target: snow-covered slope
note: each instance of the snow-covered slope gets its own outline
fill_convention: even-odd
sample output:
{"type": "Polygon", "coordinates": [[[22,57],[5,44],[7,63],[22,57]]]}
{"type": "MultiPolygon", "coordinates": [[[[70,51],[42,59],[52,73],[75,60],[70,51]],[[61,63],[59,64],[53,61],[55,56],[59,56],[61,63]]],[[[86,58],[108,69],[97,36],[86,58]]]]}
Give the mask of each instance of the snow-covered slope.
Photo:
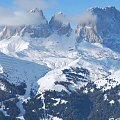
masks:
{"type": "Polygon", "coordinates": [[[1,53],[0,54],[0,63],[1,67],[0,68],[1,74],[1,78],[6,79],[7,79],[9,83],[16,85],[16,86],[22,84],[20,83],[25,83],[27,87],[26,89],[26,93],[25,96],[28,97],[30,96],[30,91],[36,92],[38,88],[37,80],[44,76],[50,69],[46,66],[36,64],[31,62],[25,61],[20,60],[15,58],[9,57],[1,53]]]}
{"type": "Polygon", "coordinates": [[[59,35],[55,34],[54,34],[50,36],[45,39],[43,38],[35,39],[27,37],[14,36],[7,40],[4,40],[0,41],[0,51],[8,55],[9,55],[25,60],[31,61],[42,64],[46,65],[46,64],[51,68],[58,68],[64,66],[65,66],[69,63],[74,59],[76,59],[77,55],[77,52],[75,46],[76,42],[75,35],[74,33],[71,33],[71,36],[68,37],[66,36],[65,35],[60,37],[59,35]],[[66,44],[66,42],[68,43],[70,44],[66,44]]]}
{"type": "Polygon", "coordinates": [[[112,88],[110,87],[115,87],[115,86],[120,84],[119,77],[120,76],[115,76],[120,70],[120,56],[108,48],[106,48],[99,44],[94,44],[86,42],[81,42],[77,47],[78,52],[77,57],[78,55],[78,58],[73,60],[72,62],[65,66],[59,69],[56,69],[52,71],[47,74],[41,79],[37,82],[39,83],[40,87],[39,91],[50,90],[55,90],[60,91],[65,90],[66,92],[66,88],[65,87],[61,85],[57,85],[56,82],[69,82],[69,81],[66,76],[67,75],[63,71],[67,69],[69,72],[67,73],[74,73],[76,74],[74,76],[78,74],[79,75],[83,75],[84,78],[86,74],[81,73],[77,73],[73,70],[71,68],[75,69],[79,68],[80,69],[82,68],[88,71],[89,71],[89,75],[86,78],[85,83],[84,81],[80,81],[76,83],[70,81],[72,89],[77,89],[85,85],[90,82],[95,82],[95,83],[99,88],[104,86],[106,83],[109,88],[107,87],[105,88],[106,90],[112,88]],[[111,83],[108,82],[109,79],[114,79],[114,81],[111,81],[111,83]],[[87,83],[86,81],[87,79],[87,83]],[[47,84],[48,83],[50,84],[47,84]]]}
{"type": "Polygon", "coordinates": [[[24,51],[22,50],[28,49],[29,44],[30,43],[26,42],[19,37],[18,36],[14,36],[14,37],[11,38],[13,39],[5,39],[1,41],[0,42],[0,51],[6,54],[10,55],[11,54],[15,54],[17,52],[24,51]]]}

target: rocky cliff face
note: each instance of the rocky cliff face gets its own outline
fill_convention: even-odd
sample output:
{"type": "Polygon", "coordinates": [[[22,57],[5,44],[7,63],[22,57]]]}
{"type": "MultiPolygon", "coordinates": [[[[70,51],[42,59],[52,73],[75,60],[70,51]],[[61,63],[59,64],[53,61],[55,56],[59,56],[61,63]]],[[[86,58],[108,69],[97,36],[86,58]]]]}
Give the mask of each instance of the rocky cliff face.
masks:
{"type": "Polygon", "coordinates": [[[50,27],[52,30],[52,31],[56,32],[60,35],[65,35],[69,36],[72,30],[72,29],[69,22],[67,21],[65,17],[66,17],[63,13],[59,12],[60,13],[56,13],[51,19],[49,23],[50,27]]]}
{"type": "Polygon", "coordinates": [[[49,36],[51,32],[50,29],[48,22],[43,13],[43,11],[36,8],[34,9],[29,11],[28,14],[32,14],[34,16],[32,17],[37,16],[39,20],[40,21],[36,24],[34,24],[26,26],[25,27],[23,31],[23,36],[27,34],[28,35],[33,38],[41,38],[39,37],[45,38],[49,36]]]}
{"type": "Polygon", "coordinates": [[[33,9],[27,12],[26,15],[28,15],[32,17],[34,17],[38,20],[35,21],[37,21],[36,25],[33,20],[33,24],[31,23],[30,25],[10,26],[1,26],[0,29],[0,39],[4,39],[8,38],[7,39],[11,37],[16,35],[21,36],[25,36],[25,35],[29,36],[33,38],[44,38],[49,36],[51,32],[48,22],[45,17],[42,11],[43,10],[40,10],[36,8],[34,9],[33,9]]]}
{"type": "Polygon", "coordinates": [[[24,26],[1,26],[0,29],[0,39],[2,40],[3,39],[7,39],[11,38],[11,37],[16,35],[20,35],[22,30],[23,30],[24,26]]]}
{"type": "Polygon", "coordinates": [[[87,21],[83,24],[79,24],[77,30],[78,37],[79,41],[80,39],[84,39],[90,42],[97,42],[101,43],[106,46],[116,51],[120,52],[119,46],[120,44],[120,38],[119,40],[120,36],[120,12],[114,7],[98,8],[99,7],[95,8],[92,8],[87,11],[92,16],[90,17],[95,18],[94,22],[88,21],[87,21]]]}
{"type": "Polygon", "coordinates": [[[44,38],[48,37],[54,32],[55,32],[59,35],[62,36],[60,35],[65,35],[69,36],[71,33],[72,29],[69,22],[65,21],[65,15],[64,15],[61,13],[56,13],[51,19],[49,23],[48,22],[43,13],[43,11],[36,8],[34,9],[33,9],[27,12],[26,15],[31,15],[31,16],[36,18],[37,23],[35,25],[34,21],[32,25],[32,23],[28,25],[12,26],[1,26],[0,29],[0,37],[1,41],[3,39],[7,39],[11,38],[11,37],[16,35],[21,36],[28,36],[32,38],[44,38]]]}

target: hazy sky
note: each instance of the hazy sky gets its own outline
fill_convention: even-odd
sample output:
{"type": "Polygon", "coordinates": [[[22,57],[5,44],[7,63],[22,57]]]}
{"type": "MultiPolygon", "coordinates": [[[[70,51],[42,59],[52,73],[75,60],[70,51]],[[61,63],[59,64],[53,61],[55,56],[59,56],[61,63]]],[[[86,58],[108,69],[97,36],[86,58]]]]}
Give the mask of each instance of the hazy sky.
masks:
{"type": "MultiPolygon", "coordinates": [[[[62,11],[64,14],[71,15],[77,15],[84,11],[85,10],[91,7],[95,7],[96,6],[101,7],[110,6],[114,6],[118,9],[120,10],[120,0],[31,0],[33,1],[33,7],[37,6],[36,7],[40,6],[40,9],[42,5],[42,8],[46,16],[46,17],[50,18],[50,16],[54,14],[54,13],[58,11],[62,11]],[[43,4],[41,5],[38,4],[36,5],[37,2],[35,1],[43,1],[39,4],[43,4]]],[[[0,0],[0,6],[3,7],[14,9],[12,8],[16,7],[16,4],[15,3],[19,1],[22,1],[26,4],[24,5],[27,6],[27,2],[28,2],[29,5],[29,1],[32,1],[30,0],[0,0]],[[28,1],[25,3],[24,1],[28,1]]],[[[32,5],[30,5],[31,6],[32,8],[32,5]]]]}
{"type": "Polygon", "coordinates": [[[35,22],[36,24],[36,17],[34,20],[32,16],[26,16],[25,12],[23,11],[27,11],[34,8],[38,8],[43,10],[45,16],[49,21],[51,17],[52,16],[57,12],[61,11],[62,12],[66,15],[69,16],[69,20],[71,19],[75,22],[77,23],[77,21],[85,21],[83,20],[87,18],[91,19],[91,16],[89,15],[85,15],[87,16],[83,19],[80,18],[82,17],[79,17],[82,13],[83,12],[87,9],[91,7],[98,7],[115,6],[119,11],[120,9],[120,0],[0,0],[0,15],[1,17],[0,24],[9,24],[11,25],[17,23],[18,25],[21,24],[27,24],[35,22]]]}

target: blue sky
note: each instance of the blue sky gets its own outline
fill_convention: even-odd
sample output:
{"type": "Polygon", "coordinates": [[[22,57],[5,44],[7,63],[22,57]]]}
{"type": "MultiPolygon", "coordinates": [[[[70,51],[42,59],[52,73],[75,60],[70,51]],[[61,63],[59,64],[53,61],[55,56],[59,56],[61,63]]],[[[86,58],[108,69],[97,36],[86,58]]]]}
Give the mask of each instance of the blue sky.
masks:
{"type": "Polygon", "coordinates": [[[99,7],[112,6],[116,6],[116,8],[120,8],[120,0],[56,0],[58,1],[56,6],[55,7],[56,10],[61,10],[66,13],[69,14],[78,14],[86,9],[88,9],[88,8],[97,6],[99,7]]]}
{"type": "MultiPolygon", "coordinates": [[[[78,15],[80,14],[85,10],[91,7],[95,7],[96,6],[101,7],[110,6],[114,6],[118,9],[120,10],[120,0],[54,0],[52,1],[55,1],[55,4],[51,7],[48,9],[43,10],[47,18],[50,18],[55,12],[62,11],[64,14],[69,15],[78,15]]],[[[13,1],[18,1],[16,0],[0,0],[0,6],[3,7],[13,9],[11,8],[15,7],[15,4],[14,6],[13,1]]],[[[44,0],[43,0],[41,1],[45,1],[49,3],[49,5],[52,0],[44,0]]],[[[32,0],[34,1],[36,0],[32,0]]]]}
{"type": "Polygon", "coordinates": [[[55,14],[53,13],[57,11],[61,11],[65,14],[70,15],[78,15],[85,11],[87,9],[91,7],[97,7],[95,6],[100,7],[111,6],[115,6],[116,8],[120,10],[120,0],[57,0],[57,4],[51,9],[52,10],[47,13],[46,11],[46,14],[50,14],[48,13],[55,14]]]}

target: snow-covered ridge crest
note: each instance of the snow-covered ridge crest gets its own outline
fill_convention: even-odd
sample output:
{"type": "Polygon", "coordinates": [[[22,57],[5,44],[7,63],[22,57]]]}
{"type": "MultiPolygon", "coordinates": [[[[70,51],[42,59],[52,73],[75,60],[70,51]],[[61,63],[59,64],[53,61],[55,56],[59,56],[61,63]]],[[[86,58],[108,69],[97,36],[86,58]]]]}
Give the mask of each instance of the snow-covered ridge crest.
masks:
{"type": "Polygon", "coordinates": [[[0,42],[0,51],[6,54],[14,54],[15,52],[19,52],[25,50],[26,48],[27,50],[29,46],[29,42],[27,42],[21,39],[17,36],[13,36],[15,37],[11,37],[13,38],[8,40],[5,39],[1,41],[0,42]]]}

